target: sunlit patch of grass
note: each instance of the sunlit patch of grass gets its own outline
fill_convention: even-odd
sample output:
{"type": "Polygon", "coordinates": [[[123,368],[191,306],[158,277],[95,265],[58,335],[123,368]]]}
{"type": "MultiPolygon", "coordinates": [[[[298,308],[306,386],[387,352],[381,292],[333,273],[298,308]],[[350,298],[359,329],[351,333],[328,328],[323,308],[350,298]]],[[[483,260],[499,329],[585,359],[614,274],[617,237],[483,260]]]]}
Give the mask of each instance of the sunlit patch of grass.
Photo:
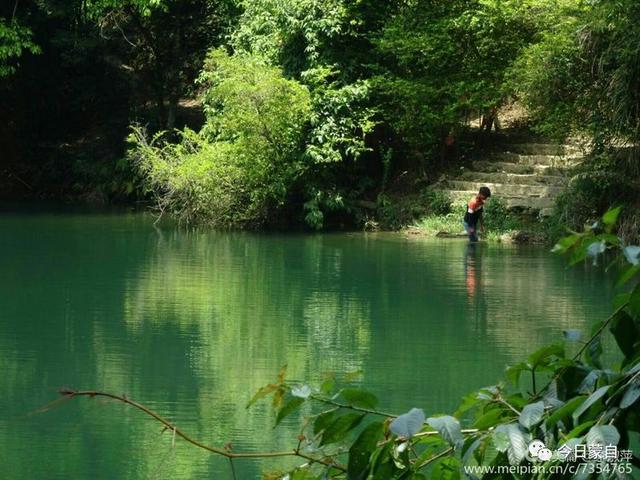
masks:
{"type": "Polygon", "coordinates": [[[412,228],[420,231],[426,234],[435,235],[441,232],[452,233],[464,233],[464,230],[461,218],[458,214],[450,213],[446,215],[440,215],[430,214],[418,220],[412,227],[412,228]]]}
{"type": "MultiPolygon", "coordinates": [[[[486,227],[486,232],[480,235],[481,238],[488,241],[501,241],[511,238],[521,231],[526,228],[525,222],[516,216],[509,213],[503,206],[499,204],[488,210],[485,215],[486,227]]],[[[420,233],[429,236],[435,236],[440,233],[455,234],[464,234],[463,220],[464,214],[464,205],[445,215],[429,214],[424,216],[415,222],[410,228],[415,233],[420,233]]]]}

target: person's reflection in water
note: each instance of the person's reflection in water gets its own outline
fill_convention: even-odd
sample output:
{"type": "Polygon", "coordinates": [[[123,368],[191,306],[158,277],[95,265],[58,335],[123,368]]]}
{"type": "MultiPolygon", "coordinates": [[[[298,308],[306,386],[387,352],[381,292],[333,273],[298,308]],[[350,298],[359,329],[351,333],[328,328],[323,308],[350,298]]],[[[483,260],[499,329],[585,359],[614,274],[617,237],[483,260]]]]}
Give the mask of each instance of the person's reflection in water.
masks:
{"type": "Polygon", "coordinates": [[[481,277],[480,265],[478,251],[478,243],[467,243],[465,251],[465,262],[464,266],[465,270],[465,280],[467,293],[467,297],[470,303],[477,296],[479,287],[480,287],[481,277]]]}
{"type": "Polygon", "coordinates": [[[468,305],[473,309],[473,313],[476,321],[481,320],[486,320],[486,316],[487,308],[483,290],[481,263],[483,245],[471,242],[466,245],[465,252],[464,263],[465,281],[468,305]]]}

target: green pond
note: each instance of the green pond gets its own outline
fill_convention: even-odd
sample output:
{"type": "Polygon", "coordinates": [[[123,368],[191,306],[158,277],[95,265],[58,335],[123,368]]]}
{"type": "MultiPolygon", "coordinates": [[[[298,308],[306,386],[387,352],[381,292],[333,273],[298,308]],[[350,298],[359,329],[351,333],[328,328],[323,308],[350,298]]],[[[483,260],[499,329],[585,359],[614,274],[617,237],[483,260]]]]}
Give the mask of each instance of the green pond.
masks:
{"type": "MultiPolygon", "coordinates": [[[[300,416],[294,416],[275,429],[269,401],[245,410],[246,402],[259,387],[275,379],[280,366],[287,363],[289,377],[314,384],[330,373],[362,372],[354,382],[369,388],[381,398],[381,409],[401,413],[417,406],[429,413],[452,412],[466,392],[498,382],[507,364],[514,363],[539,346],[560,339],[564,328],[585,329],[610,311],[611,279],[590,264],[571,269],[545,248],[484,244],[471,247],[464,241],[438,241],[387,233],[273,234],[226,233],[154,227],[152,216],[136,213],[32,212],[0,213],[0,465],[4,479],[230,479],[229,463],[178,441],[137,410],[98,399],[80,398],[38,410],[58,398],[58,388],[93,389],[122,393],[151,407],[203,442],[220,446],[232,441],[234,451],[290,450],[296,443],[300,416]]],[[[238,479],[260,478],[261,472],[287,466],[289,460],[256,460],[236,461],[238,479]]]]}

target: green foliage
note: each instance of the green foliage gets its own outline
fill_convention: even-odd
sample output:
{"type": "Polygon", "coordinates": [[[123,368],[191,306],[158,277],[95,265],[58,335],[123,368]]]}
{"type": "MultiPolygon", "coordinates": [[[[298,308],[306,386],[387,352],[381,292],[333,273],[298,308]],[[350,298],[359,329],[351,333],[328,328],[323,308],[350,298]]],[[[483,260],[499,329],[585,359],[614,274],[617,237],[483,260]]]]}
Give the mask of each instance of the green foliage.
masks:
{"type": "Polygon", "coordinates": [[[237,51],[262,58],[272,64],[281,64],[286,74],[298,76],[301,72],[324,63],[321,58],[327,53],[327,42],[342,31],[346,12],[343,0],[290,0],[286,2],[275,0],[248,0],[242,2],[243,12],[238,26],[233,35],[232,44],[237,51]]]}
{"type": "Polygon", "coordinates": [[[488,231],[501,232],[506,232],[516,230],[522,228],[523,222],[514,215],[509,209],[505,201],[499,197],[492,197],[487,203],[485,208],[484,208],[483,221],[488,231]]]}
{"type": "Polygon", "coordinates": [[[452,2],[406,2],[384,28],[376,43],[385,60],[382,73],[374,78],[374,84],[384,106],[384,117],[412,148],[432,148],[474,112],[484,112],[501,104],[505,96],[504,81],[505,73],[523,47],[529,43],[537,29],[536,16],[531,14],[531,2],[495,1],[473,2],[459,0],[452,2]]]}
{"type": "MultiPolygon", "coordinates": [[[[88,185],[109,197],[124,196],[136,190],[138,171],[118,167],[125,125],[133,121],[147,125],[151,133],[186,125],[199,132],[201,124],[191,98],[203,93],[205,124],[198,140],[188,130],[152,143],[164,151],[147,150],[172,165],[180,162],[169,155],[189,150],[194,171],[189,174],[188,191],[146,178],[146,191],[165,202],[163,208],[193,222],[224,218],[223,225],[257,226],[286,211],[292,222],[304,221],[315,230],[337,224],[403,227],[422,216],[432,223],[453,223],[454,217],[443,198],[396,200],[400,194],[419,197],[425,178],[433,179],[450,159],[455,161],[470,121],[515,98],[525,102],[537,131],[559,139],[578,129],[593,135],[598,153],[573,182],[548,230],[556,233],[565,225],[599,215],[612,203],[633,203],[639,174],[604,147],[622,142],[637,145],[640,114],[637,84],[640,7],[633,0],[587,2],[576,0],[455,0],[447,2],[421,1],[272,0],[240,1],[99,0],[63,2],[44,0],[4,10],[0,23],[0,74],[12,100],[3,120],[8,124],[20,119],[5,137],[17,136],[13,163],[22,167],[22,155],[51,159],[48,151],[27,148],[38,135],[21,132],[47,132],[41,142],[61,151],[63,145],[73,145],[73,155],[64,152],[45,169],[53,183],[69,182],[78,192],[88,185]],[[208,199],[213,183],[204,180],[210,154],[234,178],[248,176],[222,189],[224,198],[208,199]],[[57,64],[65,65],[60,77],[50,79],[49,124],[28,125],[40,108],[35,94],[57,64]],[[37,52],[36,37],[47,58],[23,78],[7,78],[24,52],[37,52]],[[206,211],[212,204],[226,205],[226,215],[206,211]],[[231,213],[239,205],[247,206],[234,222],[231,213]],[[28,87],[22,96],[15,80],[28,87]],[[183,144],[165,148],[165,140],[183,144]]],[[[495,201],[487,209],[487,224],[492,232],[513,230],[519,224],[495,201]]],[[[637,220],[626,215],[620,227],[629,232],[637,231],[637,220]]],[[[35,159],[23,163],[33,165],[27,179],[41,172],[35,159]]]]}
{"type": "Polygon", "coordinates": [[[549,221],[551,238],[558,238],[565,233],[567,228],[574,230],[579,229],[585,224],[594,222],[606,211],[609,205],[620,204],[627,206],[618,225],[618,233],[628,241],[636,241],[639,233],[637,226],[638,180],[639,176],[635,150],[629,149],[609,148],[599,153],[595,153],[587,157],[583,163],[574,169],[570,184],[557,200],[553,214],[549,221]]]}
{"type": "Polygon", "coordinates": [[[302,155],[302,135],[309,118],[310,100],[307,89],[294,81],[285,79],[277,68],[265,65],[250,57],[230,57],[220,49],[210,53],[199,81],[206,87],[204,101],[207,123],[200,134],[186,129],[180,133],[181,142],[177,144],[163,142],[160,134],[148,143],[140,129],[134,130],[132,156],[144,179],[145,185],[158,201],[159,210],[171,212],[187,223],[204,222],[223,227],[234,226],[257,227],[273,217],[282,206],[294,183],[304,172],[307,167],[302,155]]]}
{"type": "Polygon", "coordinates": [[[40,48],[32,40],[32,33],[30,29],[20,24],[15,20],[8,21],[4,18],[0,18],[0,78],[8,76],[15,72],[16,67],[16,63],[25,51],[33,54],[40,53],[40,48]]]}
{"type": "Polygon", "coordinates": [[[610,143],[622,137],[633,141],[638,138],[640,121],[639,98],[635,80],[639,74],[637,37],[640,33],[640,6],[632,0],[594,2],[567,2],[554,9],[555,26],[543,32],[539,40],[529,46],[515,64],[511,72],[514,88],[532,111],[537,130],[552,136],[562,138],[576,129],[589,132],[600,143],[610,143]]]}
{"type": "Polygon", "coordinates": [[[325,212],[330,212],[340,210],[345,207],[344,200],[341,194],[337,192],[324,190],[315,190],[308,201],[304,203],[305,221],[308,226],[316,230],[323,229],[325,217],[325,212]]]}
{"type": "MultiPolygon", "coordinates": [[[[633,275],[622,274],[626,284],[634,279],[630,292],[618,296],[616,310],[607,320],[595,324],[590,336],[571,358],[565,352],[579,336],[574,332],[565,333],[565,344],[548,345],[531,354],[527,360],[506,370],[509,383],[487,387],[466,397],[455,416],[426,417],[418,407],[398,416],[375,410],[378,401],[361,390],[353,390],[334,383],[328,388],[316,389],[286,382],[281,373],[278,388],[289,392],[304,391],[306,395],[296,397],[295,406],[304,402],[321,407],[305,424],[299,452],[314,452],[331,461],[321,467],[310,462],[298,468],[294,472],[306,471],[307,478],[327,478],[370,479],[467,478],[464,468],[476,466],[490,467],[528,465],[539,465],[541,460],[530,457],[529,446],[533,440],[541,440],[552,452],[565,446],[572,449],[577,445],[600,446],[614,445],[620,450],[630,450],[633,436],[640,434],[636,405],[640,398],[640,284],[637,277],[640,254],[640,247],[630,246],[622,248],[620,240],[613,234],[621,209],[617,208],[607,212],[595,226],[562,239],[554,250],[568,256],[572,264],[610,252],[626,269],[633,269],[633,275]],[[604,365],[602,354],[602,338],[608,328],[620,349],[615,354],[623,361],[604,365]],[[344,467],[340,461],[343,451],[348,451],[348,464],[344,467]],[[593,244],[602,244],[604,248],[593,249],[593,244]],[[368,416],[385,421],[367,421],[368,416]]],[[[518,479],[587,478],[567,469],[560,473],[554,472],[550,466],[562,466],[565,461],[555,455],[545,462],[546,469],[521,470],[518,479]]],[[[631,464],[616,460],[609,474],[598,478],[624,478],[631,473],[631,464]]],[[[479,469],[473,478],[514,478],[508,474],[482,473],[479,469]]],[[[268,386],[258,393],[262,397],[277,389],[268,386]]],[[[282,412],[291,413],[295,410],[285,407],[278,412],[277,423],[281,420],[282,412]]],[[[596,469],[600,465],[596,460],[582,460],[596,469]]]]}
{"type": "Polygon", "coordinates": [[[516,61],[510,72],[510,80],[517,95],[523,99],[529,110],[535,130],[551,138],[562,139],[569,135],[576,126],[576,122],[582,111],[578,97],[585,87],[582,71],[585,65],[575,38],[578,26],[574,22],[561,24],[560,28],[544,34],[542,40],[528,47],[516,61]]]}
{"type": "Polygon", "coordinates": [[[302,75],[303,82],[308,85],[312,93],[312,100],[311,131],[309,132],[306,153],[313,163],[322,163],[341,162],[349,159],[356,160],[364,153],[370,150],[365,146],[365,136],[372,131],[375,124],[372,118],[375,112],[367,104],[369,93],[369,84],[365,81],[359,81],[346,85],[342,85],[337,80],[338,70],[324,66],[305,71],[302,75]]]}
{"type": "Polygon", "coordinates": [[[206,120],[202,133],[209,141],[232,142],[238,146],[251,163],[269,162],[281,167],[297,170],[301,167],[291,160],[300,160],[301,134],[310,116],[310,98],[307,89],[294,81],[285,79],[279,69],[264,64],[252,57],[238,56],[231,57],[219,48],[209,53],[202,73],[199,78],[199,83],[204,86],[203,104],[206,120]]]}
{"type": "Polygon", "coordinates": [[[429,212],[435,215],[446,215],[450,213],[452,209],[452,203],[448,194],[445,191],[428,188],[424,190],[422,195],[427,206],[429,212]]]}

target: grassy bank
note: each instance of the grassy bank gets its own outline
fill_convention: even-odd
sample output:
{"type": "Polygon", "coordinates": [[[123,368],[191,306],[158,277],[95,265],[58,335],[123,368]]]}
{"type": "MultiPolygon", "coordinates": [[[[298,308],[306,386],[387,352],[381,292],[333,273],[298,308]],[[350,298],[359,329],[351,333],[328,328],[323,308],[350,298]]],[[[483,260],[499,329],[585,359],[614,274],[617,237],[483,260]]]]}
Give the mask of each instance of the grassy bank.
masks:
{"type": "MultiPolygon", "coordinates": [[[[405,231],[414,235],[454,237],[464,233],[462,222],[465,211],[465,204],[458,202],[452,203],[450,198],[443,192],[429,189],[425,189],[422,193],[415,195],[385,198],[377,212],[378,220],[377,226],[383,229],[405,231]]],[[[549,220],[530,214],[516,212],[508,209],[505,202],[498,197],[492,197],[485,207],[484,219],[486,230],[481,239],[498,242],[534,243],[551,243],[553,240],[550,233],[549,220]]]]}

